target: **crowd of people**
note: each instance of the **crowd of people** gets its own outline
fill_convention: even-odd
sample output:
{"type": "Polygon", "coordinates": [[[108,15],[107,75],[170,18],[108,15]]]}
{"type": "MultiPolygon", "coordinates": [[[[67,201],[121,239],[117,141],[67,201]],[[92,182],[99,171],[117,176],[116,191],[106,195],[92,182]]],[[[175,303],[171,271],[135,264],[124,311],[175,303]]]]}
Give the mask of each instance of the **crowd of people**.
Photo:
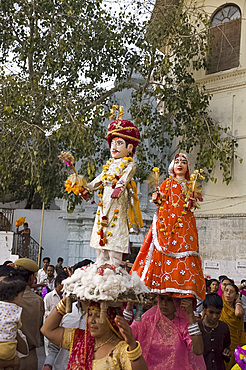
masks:
{"type": "Polygon", "coordinates": [[[108,308],[106,323],[100,323],[100,306],[95,302],[73,302],[71,313],[66,313],[66,300],[63,296],[63,280],[72,275],[77,268],[82,268],[94,262],[85,260],[71,267],[63,267],[63,259],[59,256],[56,266],[50,265],[50,257],[43,257],[43,266],[40,270],[35,262],[27,258],[21,258],[11,265],[7,264],[0,267],[0,308],[6,315],[0,315],[0,368],[38,370],[38,362],[36,350],[42,339],[40,331],[44,334],[45,358],[42,370],[88,369],[101,369],[105,368],[120,369],[222,369],[231,370],[235,364],[234,351],[237,347],[245,345],[246,316],[245,312],[246,280],[242,280],[238,287],[228,276],[221,276],[217,279],[206,279],[207,292],[199,310],[199,301],[195,310],[193,298],[179,299],[167,295],[151,294],[143,309],[141,321],[133,320],[132,312],[136,309],[128,304],[125,308],[113,307],[108,308]],[[87,338],[80,339],[87,328],[87,338]],[[104,338],[112,338],[106,344],[104,338]],[[137,354],[135,348],[141,348],[141,356],[139,349],[137,354]]]}

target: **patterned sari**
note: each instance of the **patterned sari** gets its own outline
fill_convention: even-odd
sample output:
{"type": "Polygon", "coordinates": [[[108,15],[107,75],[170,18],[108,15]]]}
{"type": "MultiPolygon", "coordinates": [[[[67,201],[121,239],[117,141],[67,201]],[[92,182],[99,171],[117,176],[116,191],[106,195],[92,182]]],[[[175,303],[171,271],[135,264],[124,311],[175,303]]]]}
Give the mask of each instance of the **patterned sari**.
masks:
{"type": "Polygon", "coordinates": [[[187,209],[186,206],[184,190],[186,186],[186,179],[182,184],[174,178],[172,179],[167,179],[160,185],[160,191],[163,195],[161,204],[158,208],[154,216],[152,225],[145,238],[142,246],[133,266],[132,271],[136,271],[140,277],[151,290],[152,292],[160,294],[167,293],[176,298],[193,297],[204,299],[206,290],[201,263],[198,251],[198,237],[195,218],[193,212],[187,209]]]}
{"type": "Polygon", "coordinates": [[[176,315],[173,322],[163,315],[160,310],[158,305],[151,308],[142,316],[142,321],[138,322],[135,320],[131,326],[135,339],[139,341],[142,347],[143,355],[149,370],[178,370],[182,369],[189,370],[206,370],[206,368],[203,357],[194,355],[191,351],[192,341],[187,329],[189,324],[185,313],[180,310],[178,306],[177,300],[174,300],[176,308],[176,315]]]}

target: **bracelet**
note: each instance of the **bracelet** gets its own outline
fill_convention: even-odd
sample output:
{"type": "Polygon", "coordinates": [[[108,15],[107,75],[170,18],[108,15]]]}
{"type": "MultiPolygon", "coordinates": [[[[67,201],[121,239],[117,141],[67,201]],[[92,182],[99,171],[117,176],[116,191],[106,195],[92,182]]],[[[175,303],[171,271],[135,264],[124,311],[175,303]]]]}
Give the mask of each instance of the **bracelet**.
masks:
{"type": "Polygon", "coordinates": [[[139,342],[137,341],[136,340],[137,346],[134,350],[130,351],[128,351],[129,345],[127,349],[127,354],[130,361],[134,361],[138,359],[142,354],[142,350],[139,342]]]}
{"type": "Polygon", "coordinates": [[[242,302],[239,302],[239,301],[234,304],[236,305],[241,305],[242,307],[242,302]]]}
{"type": "Polygon", "coordinates": [[[125,309],[123,311],[123,316],[126,321],[131,321],[132,319],[132,312],[130,312],[125,309]]]}
{"type": "Polygon", "coordinates": [[[64,299],[60,300],[58,304],[56,305],[56,309],[58,313],[60,313],[63,317],[66,313],[66,307],[64,301],[62,300],[64,299]]]}
{"type": "Polygon", "coordinates": [[[201,335],[202,334],[200,330],[198,330],[192,333],[189,333],[190,336],[197,335],[201,335]]]}
{"type": "Polygon", "coordinates": [[[201,333],[198,323],[195,323],[188,326],[188,331],[191,336],[196,335],[201,335],[201,333]]]}
{"type": "Polygon", "coordinates": [[[189,332],[195,330],[199,329],[199,327],[198,323],[194,323],[188,326],[188,330],[189,332]]]}

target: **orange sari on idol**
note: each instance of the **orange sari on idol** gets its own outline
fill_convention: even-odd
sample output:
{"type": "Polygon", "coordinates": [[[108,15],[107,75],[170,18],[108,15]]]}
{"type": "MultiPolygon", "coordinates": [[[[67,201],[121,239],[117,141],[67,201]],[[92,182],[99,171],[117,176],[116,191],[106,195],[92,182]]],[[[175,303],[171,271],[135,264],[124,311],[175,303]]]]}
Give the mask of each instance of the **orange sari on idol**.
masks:
{"type": "Polygon", "coordinates": [[[145,238],[142,246],[133,266],[132,271],[137,271],[138,274],[152,292],[160,294],[167,293],[176,298],[192,297],[204,299],[206,288],[201,264],[201,260],[198,253],[198,237],[195,218],[193,213],[186,206],[185,196],[186,184],[187,180],[179,180],[175,178],[164,180],[160,187],[160,191],[162,195],[162,200],[154,216],[152,225],[145,238]]]}

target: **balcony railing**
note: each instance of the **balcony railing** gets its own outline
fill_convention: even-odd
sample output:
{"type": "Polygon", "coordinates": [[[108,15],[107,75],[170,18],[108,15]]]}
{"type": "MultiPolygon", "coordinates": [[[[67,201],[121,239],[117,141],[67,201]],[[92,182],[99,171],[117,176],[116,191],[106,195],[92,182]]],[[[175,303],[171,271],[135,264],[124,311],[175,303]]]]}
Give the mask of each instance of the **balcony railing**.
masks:
{"type": "Polygon", "coordinates": [[[0,231],[10,231],[12,230],[13,220],[14,210],[12,209],[4,208],[0,208],[0,231]]]}
{"type": "MultiPolygon", "coordinates": [[[[19,255],[20,258],[29,258],[33,260],[37,263],[38,263],[39,248],[39,243],[35,240],[29,235],[24,235],[16,234],[15,232],[14,238],[14,242],[13,246],[12,253],[15,254],[19,255]]],[[[41,254],[43,249],[44,248],[41,248],[41,254]]],[[[40,261],[41,259],[41,255],[40,256],[40,261]]]]}
{"type": "MultiPolygon", "coordinates": [[[[19,255],[20,258],[29,258],[33,260],[37,263],[41,260],[41,255],[38,259],[39,251],[39,243],[35,240],[29,235],[23,235],[14,233],[14,237],[12,250],[12,254],[19,255]]],[[[14,211],[14,209],[0,208],[0,231],[12,231],[14,211]]],[[[41,247],[41,254],[43,249],[41,247]]]]}

